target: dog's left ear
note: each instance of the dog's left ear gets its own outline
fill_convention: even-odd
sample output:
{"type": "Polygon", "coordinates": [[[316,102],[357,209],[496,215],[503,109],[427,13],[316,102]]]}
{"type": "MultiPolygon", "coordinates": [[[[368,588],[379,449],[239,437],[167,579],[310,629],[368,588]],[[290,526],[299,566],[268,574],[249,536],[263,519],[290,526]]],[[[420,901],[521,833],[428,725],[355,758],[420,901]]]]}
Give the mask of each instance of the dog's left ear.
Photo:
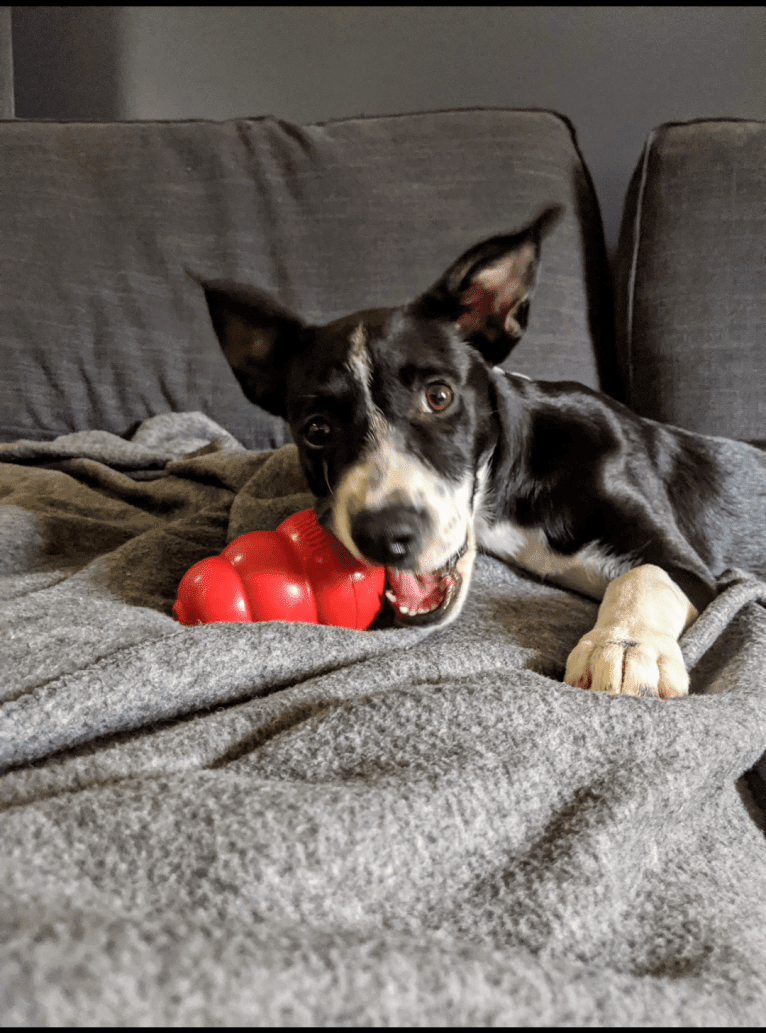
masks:
{"type": "Polygon", "coordinates": [[[423,318],[450,318],[466,332],[472,345],[478,349],[491,365],[501,363],[520,340],[527,325],[530,299],[535,285],[542,241],[558,221],[563,211],[561,205],[547,208],[531,225],[516,233],[493,237],[473,247],[460,257],[429,290],[412,304],[412,311],[423,318]]]}
{"type": "Polygon", "coordinates": [[[246,397],[253,403],[282,418],[287,418],[285,405],[287,369],[290,362],[303,345],[307,329],[301,320],[283,308],[271,298],[254,289],[220,283],[211,283],[203,286],[213,326],[225,355],[246,397]]]}

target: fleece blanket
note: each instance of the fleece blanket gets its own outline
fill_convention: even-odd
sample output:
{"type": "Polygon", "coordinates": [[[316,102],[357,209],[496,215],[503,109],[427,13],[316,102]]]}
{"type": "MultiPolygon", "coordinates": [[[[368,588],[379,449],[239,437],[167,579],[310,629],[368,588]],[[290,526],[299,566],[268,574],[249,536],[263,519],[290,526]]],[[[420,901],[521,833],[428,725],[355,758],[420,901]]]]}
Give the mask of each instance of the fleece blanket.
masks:
{"type": "Polygon", "coordinates": [[[177,585],[187,567],[249,529],[272,529],[288,515],[311,504],[293,446],[265,453],[246,452],[225,430],[197,413],[150,419],[128,440],[99,431],[0,446],[0,691],[0,899],[0,1013],[4,1025],[762,1025],[766,1020],[766,839],[760,827],[758,759],[766,748],[766,616],[763,585],[738,571],[684,639],[695,692],[681,700],[620,699],[562,685],[566,655],[595,619],[596,603],[537,581],[492,559],[479,558],[470,599],[458,623],[445,629],[358,631],[280,622],[182,627],[170,615],[177,585]]]}

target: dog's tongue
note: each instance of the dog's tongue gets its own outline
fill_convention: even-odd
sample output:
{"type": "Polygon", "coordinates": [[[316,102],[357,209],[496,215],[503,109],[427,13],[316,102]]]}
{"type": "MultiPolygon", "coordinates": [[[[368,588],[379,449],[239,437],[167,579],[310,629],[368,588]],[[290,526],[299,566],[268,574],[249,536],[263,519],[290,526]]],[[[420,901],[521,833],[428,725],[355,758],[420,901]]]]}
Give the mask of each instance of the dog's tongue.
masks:
{"type": "Polygon", "coordinates": [[[388,569],[388,575],[391,587],[396,597],[398,605],[409,610],[428,609],[434,608],[442,602],[447,588],[446,580],[433,573],[417,574],[409,572],[396,571],[388,569]]]}

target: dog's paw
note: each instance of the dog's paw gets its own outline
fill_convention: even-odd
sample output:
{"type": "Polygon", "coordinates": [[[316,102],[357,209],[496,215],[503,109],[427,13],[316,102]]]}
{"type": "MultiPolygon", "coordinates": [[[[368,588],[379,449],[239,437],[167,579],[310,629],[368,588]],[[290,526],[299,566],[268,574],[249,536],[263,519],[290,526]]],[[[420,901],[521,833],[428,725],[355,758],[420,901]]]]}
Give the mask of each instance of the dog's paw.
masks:
{"type": "Polygon", "coordinates": [[[645,695],[666,698],[682,696],[688,693],[689,679],[678,643],[673,636],[656,633],[642,636],[640,640],[616,637],[613,630],[596,627],[582,638],[568,657],[564,682],[573,686],[603,692],[633,696],[645,695]]]}
{"type": "Polygon", "coordinates": [[[668,699],[688,694],[689,679],[678,643],[679,636],[698,615],[692,603],[663,569],[652,565],[642,565],[626,572],[608,585],[593,629],[583,636],[568,658],[565,680],[570,685],[604,692],[634,696],[650,695],[668,699]]]}

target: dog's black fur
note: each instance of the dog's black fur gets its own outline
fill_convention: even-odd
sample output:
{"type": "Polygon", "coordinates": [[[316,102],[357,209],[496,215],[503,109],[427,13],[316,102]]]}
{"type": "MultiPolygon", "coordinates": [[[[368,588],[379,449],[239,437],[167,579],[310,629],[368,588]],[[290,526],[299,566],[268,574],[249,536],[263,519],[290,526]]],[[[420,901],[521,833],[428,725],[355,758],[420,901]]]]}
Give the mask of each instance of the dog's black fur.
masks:
{"type": "Polygon", "coordinates": [[[641,418],[616,401],[577,384],[536,382],[498,369],[526,329],[542,240],[560,214],[551,208],[521,232],[494,237],[466,251],[429,290],[405,307],[362,311],[322,326],[310,326],[253,290],[211,283],[205,290],[215,330],[248,399],[289,422],[320,517],[356,555],[388,566],[393,590],[389,596],[400,623],[441,623],[455,616],[464,601],[476,546],[597,597],[618,573],[647,562],[662,567],[700,610],[714,595],[716,577],[731,565],[766,575],[766,473],[762,453],[749,446],[701,436],[641,418]],[[398,592],[428,612],[408,612],[398,592]]]}

